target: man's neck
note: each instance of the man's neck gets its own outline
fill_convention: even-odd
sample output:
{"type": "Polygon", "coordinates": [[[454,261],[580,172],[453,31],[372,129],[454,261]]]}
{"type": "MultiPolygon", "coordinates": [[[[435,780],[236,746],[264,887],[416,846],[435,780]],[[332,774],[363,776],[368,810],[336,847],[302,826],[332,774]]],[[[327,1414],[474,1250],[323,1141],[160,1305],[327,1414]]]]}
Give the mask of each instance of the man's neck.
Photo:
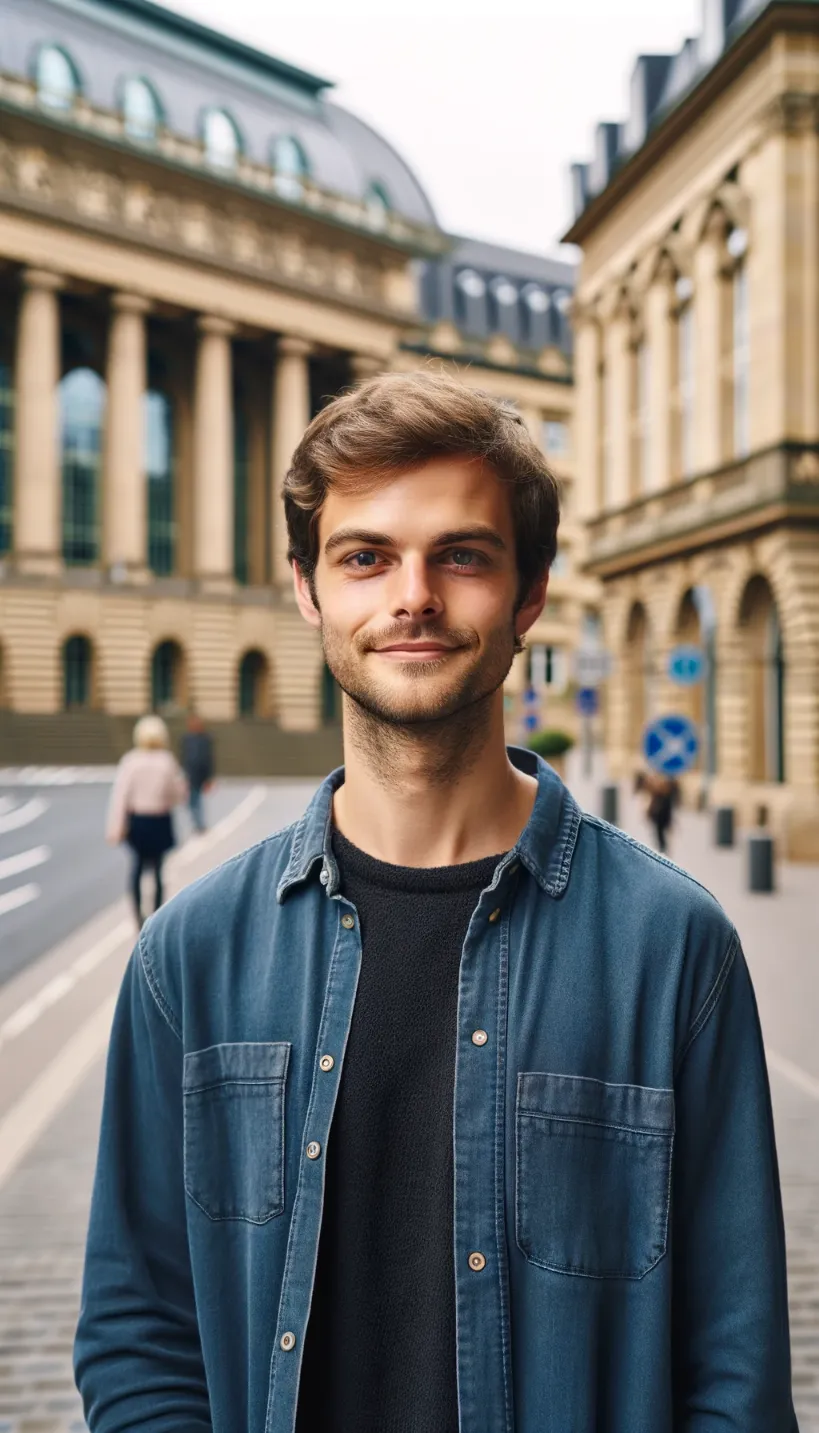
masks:
{"type": "Polygon", "coordinates": [[[334,796],[333,815],[335,827],[359,848],[387,863],[413,867],[445,866],[476,860],[512,848],[530,818],[538,782],[513,767],[506,752],[501,701],[494,701],[481,713],[472,712],[433,726],[401,729],[345,709],[344,733],[345,781],[334,796]]]}

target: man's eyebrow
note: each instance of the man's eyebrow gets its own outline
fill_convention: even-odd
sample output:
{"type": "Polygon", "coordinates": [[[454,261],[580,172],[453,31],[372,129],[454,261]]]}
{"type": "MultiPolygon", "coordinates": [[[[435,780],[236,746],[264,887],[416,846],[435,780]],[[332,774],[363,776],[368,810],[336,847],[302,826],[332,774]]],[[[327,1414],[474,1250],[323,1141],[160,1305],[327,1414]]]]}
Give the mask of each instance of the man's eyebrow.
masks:
{"type": "MultiPolygon", "coordinates": [[[[476,524],[466,527],[446,531],[435,536],[430,545],[434,547],[452,546],[469,542],[482,542],[500,551],[506,551],[507,544],[497,530],[490,526],[482,524],[476,524]]],[[[343,528],[330,535],[325,544],[324,551],[327,556],[340,547],[353,543],[375,547],[394,547],[398,544],[389,534],[354,528],[343,528]]]]}

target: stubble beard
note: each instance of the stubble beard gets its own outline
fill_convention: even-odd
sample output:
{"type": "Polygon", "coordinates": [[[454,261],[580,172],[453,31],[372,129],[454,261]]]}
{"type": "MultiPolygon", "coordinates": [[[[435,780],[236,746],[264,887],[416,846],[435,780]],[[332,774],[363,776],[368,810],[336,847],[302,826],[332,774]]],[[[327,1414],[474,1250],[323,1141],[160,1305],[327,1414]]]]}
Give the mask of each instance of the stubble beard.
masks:
{"type": "MultiPolygon", "coordinates": [[[[373,648],[349,643],[323,619],[321,634],[325,663],[348,700],[345,705],[345,739],[351,741],[385,786],[396,786],[400,780],[400,750],[423,751],[426,776],[435,784],[448,784],[478,763],[490,733],[492,699],[509,674],[515,652],[515,635],[512,617],[489,633],[478,658],[473,657],[455,681],[442,682],[440,662],[409,661],[402,669],[405,686],[412,682],[418,694],[395,693],[366,666],[383,660],[369,655],[373,648]],[[441,690],[435,691],[436,678],[441,690]]],[[[477,646],[473,631],[432,633],[420,626],[407,626],[402,632],[383,635],[377,645],[403,640],[440,640],[469,650],[477,646]]],[[[463,660],[448,657],[445,662],[463,660]]]]}

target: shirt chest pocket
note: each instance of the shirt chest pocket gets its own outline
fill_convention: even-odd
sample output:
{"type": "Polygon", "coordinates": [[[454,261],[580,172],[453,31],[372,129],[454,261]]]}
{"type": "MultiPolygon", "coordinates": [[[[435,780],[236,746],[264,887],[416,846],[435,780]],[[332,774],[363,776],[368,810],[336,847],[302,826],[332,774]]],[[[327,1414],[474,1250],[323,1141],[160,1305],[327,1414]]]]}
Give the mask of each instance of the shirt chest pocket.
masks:
{"type": "Polygon", "coordinates": [[[671,1090],[611,1084],[584,1078],[544,1073],[519,1073],[516,1106],[516,1237],[519,1248],[532,1263],[557,1272],[595,1278],[642,1279],[666,1253],[674,1124],[674,1096],[671,1090]]]}
{"type": "Polygon", "coordinates": [[[225,1043],[185,1055],[183,1082],[184,1106],[184,1177],[187,1196],[212,1220],[242,1220],[261,1225],[284,1211],[284,1093],[290,1050],[290,1043],[225,1043]]]}

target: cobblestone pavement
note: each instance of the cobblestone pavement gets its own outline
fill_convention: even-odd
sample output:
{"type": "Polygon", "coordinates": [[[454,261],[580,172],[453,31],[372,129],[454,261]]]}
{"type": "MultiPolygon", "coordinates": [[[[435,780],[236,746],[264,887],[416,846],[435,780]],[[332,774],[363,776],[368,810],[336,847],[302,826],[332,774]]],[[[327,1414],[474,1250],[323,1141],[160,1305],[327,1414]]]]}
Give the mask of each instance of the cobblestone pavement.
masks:
{"type": "MultiPolygon", "coordinates": [[[[750,899],[742,891],[741,853],[709,853],[705,818],[686,815],[675,837],[675,859],[702,877],[708,867],[710,884],[740,929],[756,984],[766,1036],[781,1056],[798,1063],[807,1076],[802,1085],[773,1065],[771,1075],[787,1228],[795,1398],[801,1433],[819,1433],[819,1068],[819,1045],[812,1053],[806,1042],[810,1024],[815,1022],[819,984],[819,943],[811,945],[819,917],[810,893],[817,873],[790,867],[782,872],[782,897],[750,899]],[[800,971],[801,988],[784,994],[791,972],[800,971]],[[812,1017],[800,1027],[797,1016],[806,1003],[812,1017]],[[796,1032],[792,1042],[787,1039],[790,1019],[796,1032]],[[792,961],[783,970],[781,951],[792,961]],[[772,971],[764,965],[776,956],[772,971]]],[[[85,1427],[72,1376],[71,1357],[103,1074],[101,1061],[0,1190],[0,1433],[82,1433],[85,1427]]],[[[638,809],[627,802],[623,821],[640,835],[638,809]]],[[[577,794],[591,807],[597,794],[590,788],[577,794]]]]}

